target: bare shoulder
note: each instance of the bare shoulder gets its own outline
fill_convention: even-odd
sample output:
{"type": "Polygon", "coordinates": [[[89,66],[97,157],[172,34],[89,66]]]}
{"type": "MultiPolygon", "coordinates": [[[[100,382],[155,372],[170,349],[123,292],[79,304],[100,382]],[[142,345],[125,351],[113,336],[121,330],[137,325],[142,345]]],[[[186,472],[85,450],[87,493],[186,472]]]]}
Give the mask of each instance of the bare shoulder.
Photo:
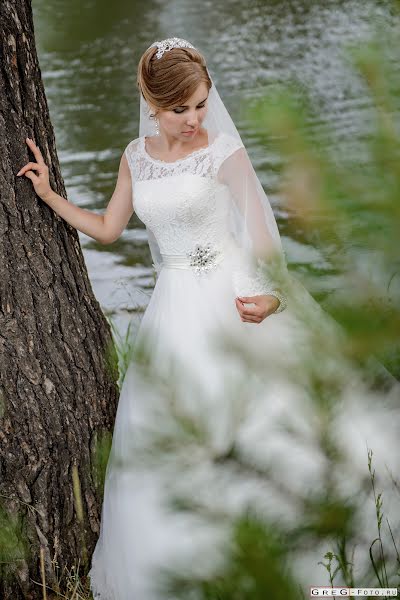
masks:
{"type": "Polygon", "coordinates": [[[139,144],[140,140],[140,138],[139,137],[130,141],[127,145],[123,152],[123,154],[131,154],[135,152],[139,144]]]}

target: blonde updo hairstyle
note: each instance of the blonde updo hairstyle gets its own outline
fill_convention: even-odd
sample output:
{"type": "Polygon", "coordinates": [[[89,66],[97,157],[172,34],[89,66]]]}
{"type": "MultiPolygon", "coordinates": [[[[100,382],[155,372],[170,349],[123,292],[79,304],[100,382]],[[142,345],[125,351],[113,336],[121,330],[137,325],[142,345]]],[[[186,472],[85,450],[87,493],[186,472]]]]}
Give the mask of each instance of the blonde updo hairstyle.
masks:
{"type": "Polygon", "coordinates": [[[206,62],[203,56],[198,50],[190,48],[174,48],[165,52],[159,60],[156,56],[157,47],[150,47],[143,54],[138,64],[137,81],[139,90],[148,104],[156,111],[152,116],[156,116],[159,110],[164,110],[183,105],[193,94],[200,83],[205,82],[209,91],[212,83],[207,71],[206,62]]]}

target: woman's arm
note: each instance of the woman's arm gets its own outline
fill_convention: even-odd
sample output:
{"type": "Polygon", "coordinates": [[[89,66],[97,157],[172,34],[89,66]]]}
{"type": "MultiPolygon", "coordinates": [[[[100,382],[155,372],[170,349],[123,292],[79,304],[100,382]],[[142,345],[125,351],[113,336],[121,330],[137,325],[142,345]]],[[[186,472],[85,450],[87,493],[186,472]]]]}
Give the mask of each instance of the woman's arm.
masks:
{"type": "Polygon", "coordinates": [[[124,152],[120,161],[118,176],[115,189],[104,214],[97,214],[92,211],[78,207],[53,191],[49,184],[48,169],[40,150],[28,137],[27,143],[37,161],[25,165],[17,174],[18,176],[25,175],[31,180],[38,196],[47,204],[62,218],[75,228],[103,244],[110,244],[118,238],[127,225],[133,213],[132,190],[132,184],[130,170],[124,152]]]}
{"type": "MultiPolygon", "coordinates": [[[[217,174],[218,180],[229,188],[231,198],[240,214],[246,231],[241,234],[246,234],[252,246],[252,255],[254,260],[260,259],[261,264],[267,264],[274,258],[276,247],[268,226],[261,198],[263,192],[244,147],[238,147],[234,144],[233,151],[222,161],[217,174]],[[256,188],[259,184],[261,189],[256,188]]],[[[277,289],[272,280],[264,280],[264,273],[261,279],[251,270],[249,264],[249,271],[244,279],[243,284],[246,289],[245,294],[239,296],[235,299],[236,307],[243,322],[260,323],[269,315],[284,310],[285,306],[285,297],[281,290],[277,289]]]]}

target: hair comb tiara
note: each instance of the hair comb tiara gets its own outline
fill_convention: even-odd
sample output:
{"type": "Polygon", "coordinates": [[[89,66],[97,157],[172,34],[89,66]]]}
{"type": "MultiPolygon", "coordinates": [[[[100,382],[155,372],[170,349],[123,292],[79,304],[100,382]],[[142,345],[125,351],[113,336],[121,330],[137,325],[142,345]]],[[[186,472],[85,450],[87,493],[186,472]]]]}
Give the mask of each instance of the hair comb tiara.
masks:
{"type": "Polygon", "coordinates": [[[157,41],[153,43],[150,47],[157,47],[158,49],[156,55],[157,59],[160,59],[164,53],[174,48],[190,48],[195,49],[195,47],[187,41],[180,38],[175,37],[171,38],[168,38],[161,41],[157,41]]]}

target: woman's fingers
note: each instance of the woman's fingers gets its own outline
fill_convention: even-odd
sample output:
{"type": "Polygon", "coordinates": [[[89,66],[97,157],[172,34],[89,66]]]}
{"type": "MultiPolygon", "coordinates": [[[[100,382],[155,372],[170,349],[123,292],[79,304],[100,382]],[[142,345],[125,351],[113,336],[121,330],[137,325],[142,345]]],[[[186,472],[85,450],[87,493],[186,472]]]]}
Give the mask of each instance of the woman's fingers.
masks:
{"type": "Polygon", "coordinates": [[[28,145],[32,151],[37,162],[41,164],[44,164],[44,160],[41,152],[39,148],[34,142],[34,141],[29,138],[25,138],[28,145]]]}
{"type": "Polygon", "coordinates": [[[27,171],[25,174],[26,177],[30,179],[33,183],[33,184],[37,185],[40,183],[40,179],[39,178],[33,171],[27,171]]]}
{"type": "Polygon", "coordinates": [[[45,171],[47,167],[45,163],[42,155],[40,149],[36,145],[30,138],[26,138],[26,142],[29,147],[34,155],[36,162],[30,162],[25,165],[17,174],[17,176],[21,176],[27,171],[33,169],[41,173],[45,171]]]}
{"type": "Polygon", "coordinates": [[[25,165],[20,170],[17,174],[17,176],[19,176],[23,175],[26,171],[34,169],[35,170],[40,172],[41,167],[38,163],[30,162],[25,165]]]}
{"type": "Polygon", "coordinates": [[[260,317],[258,318],[249,318],[241,317],[242,322],[251,323],[260,323],[262,319],[260,317]]]}
{"type": "Polygon", "coordinates": [[[40,198],[45,199],[45,198],[51,189],[49,181],[49,168],[45,163],[42,155],[39,149],[31,139],[26,138],[26,142],[30,148],[37,162],[31,161],[23,166],[17,174],[17,176],[24,175],[32,181],[36,193],[40,198]]]}
{"type": "Polygon", "coordinates": [[[246,317],[257,317],[261,315],[263,313],[262,312],[258,307],[250,308],[252,307],[247,307],[242,310],[242,315],[246,317]]]}
{"type": "Polygon", "coordinates": [[[248,317],[259,317],[261,313],[260,309],[257,305],[253,306],[248,306],[241,301],[237,299],[236,302],[237,307],[241,315],[241,316],[248,317]]]}
{"type": "Polygon", "coordinates": [[[260,323],[262,319],[260,318],[262,317],[247,317],[241,316],[241,320],[244,322],[251,323],[260,323]]]}
{"type": "MultiPolygon", "coordinates": [[[[237,299],[235,299],[236,307],[242,320],[242,321],[251,322],[259,322],[260,320],[260,315],[256,312],[250,311],[247,307],[245,308],[243,304],[237,299]]],[[[256,309],[257,311],[257,307],[255,307],[256,309]]]]}

